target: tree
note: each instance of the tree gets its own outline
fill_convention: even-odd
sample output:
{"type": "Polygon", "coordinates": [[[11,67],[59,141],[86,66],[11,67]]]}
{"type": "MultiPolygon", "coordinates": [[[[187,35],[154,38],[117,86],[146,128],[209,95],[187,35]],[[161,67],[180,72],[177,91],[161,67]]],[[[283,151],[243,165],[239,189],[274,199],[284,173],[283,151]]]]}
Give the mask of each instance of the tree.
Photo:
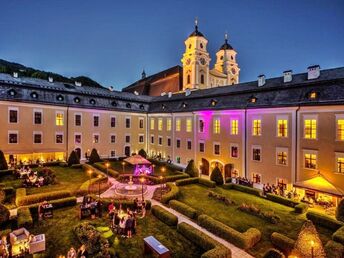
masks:
{"type": "Polygon", "coordinates": [[[336,219],[340,221],[344,222],[344,199],[342,199],[339,203],[339,204],[336,210],[336,219]]]}
{"type": "Polygon", "coordinates": [[[194,159],[190,160],[186,168],[185,169],[185,173],[189,174],[191,178],[192,177],[199,177],[199,171],[195,164],[194,160],[192,160],[194,159]]]}
{"type": "Polygon", "coordinates": [[[2,204],[0,204],[0,224],[1,224],[8,221],[9,219],[10,213],[8,209],[9,208],[7,208],[2,204]]]}
{"type": "Polygon", "coordinates": [[[70,154],[69,158],[68,159],[68,166],[71,166],[75,164],[80,164],[80,160],[76,152],[73,150],[70,154]]]}
{"type": "Polygon", "coordinates": [[[140,149],[138,153],[138,155],[139,155],[146,159],[147,158],[147,154],[145,150],[144,149],[140,149]]]}
{"type": "Polygon", "coordinates": [[[221,172],[219,168],[216,166],[213,170],[211,174],[210,179],[211,180],[215,182],[216,182],[217,185],[223,185],[224,183],[223,177],[221,172]]]}
{"type": "Polygon", "coordinates": [[[96,149],[94,148],[93,148],[90,155],[89,159],[89,163],[92,164],[97,163],[95,162],[100,162],[101,160],[99,155],[96,149]]]}
{"type": "Polygon", "coordinates": [[[6,170],[8,169],[8,165],[3,152],[0,150],[0,170],[6,170]]]}

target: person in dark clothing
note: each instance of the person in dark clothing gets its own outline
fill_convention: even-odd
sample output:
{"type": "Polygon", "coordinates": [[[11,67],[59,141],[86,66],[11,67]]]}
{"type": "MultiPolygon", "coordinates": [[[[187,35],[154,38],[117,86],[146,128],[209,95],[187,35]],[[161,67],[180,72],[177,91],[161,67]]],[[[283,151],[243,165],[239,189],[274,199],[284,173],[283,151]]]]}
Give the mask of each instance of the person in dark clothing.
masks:
{"type": "Polygon", "coordinates": [[[129,238],[133,237],[132,236],[132,232],[133,222],[132,217],[133,216],[129,215],[126,221],[125,227],[126,229],[128,239],[129,238]]]}

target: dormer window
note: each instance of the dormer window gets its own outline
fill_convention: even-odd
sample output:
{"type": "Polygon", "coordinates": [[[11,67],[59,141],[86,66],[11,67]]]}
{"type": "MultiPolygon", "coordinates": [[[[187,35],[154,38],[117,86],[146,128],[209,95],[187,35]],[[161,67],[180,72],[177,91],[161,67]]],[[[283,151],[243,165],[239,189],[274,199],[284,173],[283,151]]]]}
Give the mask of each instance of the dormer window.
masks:
{"type": "Polygon", "coordinates": [[[162,109],[165,110],[166,108],[166,107],[163,103],[162,105],[162,109]]]}
{"type": "Polygon", "coordinates": [[[318,95],[318,93],[314,91],[312,91],[311,93],[310,91],[308,98],[312,100],[317,99],[318,95]]]}
{"type": "Polygon", "coordinates": [[[140,104],[139,108],[142,110],[146,109],[145,108],[143,104],[140,104]]]}
{"type": "Polygon", "coordinates": [[[217,102],[217,100],[213,99],[212,99],[210,104],[212,105],[210,106],[216,106],[217,102]]]}
{"type": "Polygon", "coordinates": [[[8,91],[8,95],[13,96],[14,96],[18,93],[13,89],[11,89],[8,91]]]}
{"type": "Polygon", "coordinates": [[[200,48],[203,49],[203,45],[204,44],[200,43],[200,48]]]}
{"type": "Polygon", "coordinates": [[[38,94],[36,92],[32,92],[30,95],[31,97],[37,99],[38,98],[38,94]]]}
{"type": "Polygon", "coordinates": [[[111,105],[115,107],[117,106],[117,102],[116,101],[112,101],[111,105]]]}
{"type": "Polygon", "coordinates": [[[131,104],[130,103],[126,103],[126,106],[127,108],[131,108],[131,104]]]}
{"type": "Polygon", "coordinates": [[[75,103],[80,103],[80,98],[79,97],[75,97],[74,100],[75,103]]]}
{"type": "Polygon", "coordinates": [[[183,102],[182,105],[183,108],[186,108],[187,107],[187,103],[183,102]]]}
{"type": "Polygon", "coordinates": [[[252,96],[251,98],[250,96],[249,102],[252,103],[256,103],[257,99],[256,97],[252,96]]]}
{"type": "Polygon", "coordinates": [[[92,99],[88,102],[92,105],[95,105],[96,103],[97,102],[93,99],[92,99]]]}
{"type": "Polygon", "coordinates": [[[59,95],[55,98],[59,101],[63,101],[64,99],[65,98],[61,95],[59,95]]]}

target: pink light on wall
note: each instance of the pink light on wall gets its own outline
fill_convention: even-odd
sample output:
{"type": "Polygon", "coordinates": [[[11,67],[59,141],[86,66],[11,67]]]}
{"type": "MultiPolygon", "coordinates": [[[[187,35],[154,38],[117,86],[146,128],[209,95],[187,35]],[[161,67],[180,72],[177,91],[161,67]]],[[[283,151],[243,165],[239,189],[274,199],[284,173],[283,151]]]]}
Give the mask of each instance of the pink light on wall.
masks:
{"type": "Polygon", "coordinates": [[[147,166],[143,165],[142,166],[138,165],[136,165],[134,171],[134,176],[146,175],[150,175],[152,172],[152,168],[151,166],[147,166]]]}
{"type": "Polygon", "coordinates": [[[197,127],[198,135],[204,140],[208,140],[211,136],[210,137],[211,129],[213,114],[215,112],[208,110],[210,111],[204,110],[206,111],[202,111],[196,112],[197,118],[197,127]],[[201,118],[204,122],[204,129],[203,133],[199,132],[199,121],[201,118]]]}

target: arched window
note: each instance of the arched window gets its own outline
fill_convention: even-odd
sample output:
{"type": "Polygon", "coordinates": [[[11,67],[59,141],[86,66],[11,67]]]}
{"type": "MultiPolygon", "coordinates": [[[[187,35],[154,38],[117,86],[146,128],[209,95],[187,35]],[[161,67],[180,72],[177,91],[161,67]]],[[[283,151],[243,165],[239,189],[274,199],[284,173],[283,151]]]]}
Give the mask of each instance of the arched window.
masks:
{"type": "Polygon", "coordinates": [[[201,84],[204,84],[204,74],[201,74],[201,84]]]}
{"type": "Polygon", "coordinates": [[[191,82],[190,74],[188,74],[187,77],[187,84],[190,84],[191,82]]]}

